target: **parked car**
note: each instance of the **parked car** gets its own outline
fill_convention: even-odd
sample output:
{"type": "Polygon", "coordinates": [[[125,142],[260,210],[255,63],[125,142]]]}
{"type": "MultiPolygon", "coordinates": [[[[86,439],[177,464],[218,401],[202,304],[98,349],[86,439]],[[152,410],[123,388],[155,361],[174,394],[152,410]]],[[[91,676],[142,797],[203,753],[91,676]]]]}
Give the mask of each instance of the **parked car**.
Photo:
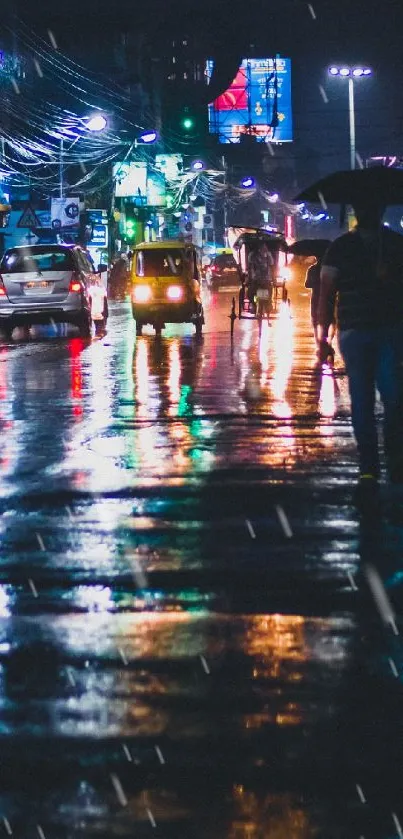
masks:
{"type": "Polygon", "coordinates": [[[241,280],[238,267],[233,255],[229,253],[223,253],[214,257],[211,262],[206,268],[205,274],[207,286],[213,290],[220,287],[239,286],[241,280]]]}
{"type": "Polygon", "coordinates": [[[75,245],[44,244],[40,245],[14,247],[5,251],[0,263],[0,328],[9,339],[14,327],[34,324],[61,323],[69,323],[79,328],[81,336],[88,337],[91,333],[91,303],[89,290],[94,281],[95,267],[83,249],[75,245]]]}

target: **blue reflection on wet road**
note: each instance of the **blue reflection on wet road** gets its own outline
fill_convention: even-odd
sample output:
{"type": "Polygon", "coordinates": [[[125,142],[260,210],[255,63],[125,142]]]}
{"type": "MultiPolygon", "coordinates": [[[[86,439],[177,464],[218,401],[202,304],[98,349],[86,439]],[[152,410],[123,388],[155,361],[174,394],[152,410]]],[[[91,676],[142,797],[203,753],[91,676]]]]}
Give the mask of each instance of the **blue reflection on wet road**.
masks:
{"type": "Polygon", "coordinates": [[[403,500],[388,499],[384,519],[360,524],[351,502],[351,483],[357,474],[345,379],[339,358],[335,370],[317,368],[302,277],[295,271],[290,281],[291,307],[281,305],[270,327],[265,324],[259,341],[256,323],[236,323],[233,347],[229,337],[230,294],[206,294],[206,331],[200,342],[188,326],[170,327],[159,341],[150,331],[136,339],[126,303],[114,305],[105,338],[88,340],[34,332],[0,348],[0,425],[2,432],[0,496],[0,731],[3,773],[2,812],[5,834],[54,836],[148,836],[152,830],[170,838],[243,839],[262,837],[391,837],[402,820],[401,677],[403,661],[400,639],[383,626],[361,568],[362,561],[377,563],[400,621],[403,500]]]}

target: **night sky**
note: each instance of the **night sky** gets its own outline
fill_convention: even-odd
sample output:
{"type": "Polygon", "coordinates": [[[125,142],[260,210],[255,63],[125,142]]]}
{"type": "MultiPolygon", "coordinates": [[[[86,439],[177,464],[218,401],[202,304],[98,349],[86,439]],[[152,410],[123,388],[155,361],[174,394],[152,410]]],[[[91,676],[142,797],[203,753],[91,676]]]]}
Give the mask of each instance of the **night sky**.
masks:
{"type": "Polygon", "coordinates": [[[90,65],[92,49],[108,47],[111,31],[144,30],[160,48],[164,50],[170,38],[196,30],[200,41],[220,65],[221,71],[230,75],[239,55],[269,56],[278,53],[293,58],[293,97],[295,138],[298,144],[322,150],[325,171],[348,165],[348,109],[347,82],[329,79],[326,70],[332,62],[366,63],[374,69],[374,77],[356,85],[357,149],[364,158],[372,154],[403,154],[403,4],[398,0],[379,2],[375,0],[312,0],[311,5],[301,0],[282,0],[276,4],[268,0],[208,0],[196,3],[185,0],[121,0],[116,5],[109,0],[73,0],[58,5],[48,0],[40,0],[39,7],[30,0],[17,0],[18,15],[38,30],[44,32],[49,28],[56,32],[62,48],[68,50],[78,29],[88,45],[87,56],[90,65]],[[320,85],[324,87],[329,103],[324,103],[320,85]]]}

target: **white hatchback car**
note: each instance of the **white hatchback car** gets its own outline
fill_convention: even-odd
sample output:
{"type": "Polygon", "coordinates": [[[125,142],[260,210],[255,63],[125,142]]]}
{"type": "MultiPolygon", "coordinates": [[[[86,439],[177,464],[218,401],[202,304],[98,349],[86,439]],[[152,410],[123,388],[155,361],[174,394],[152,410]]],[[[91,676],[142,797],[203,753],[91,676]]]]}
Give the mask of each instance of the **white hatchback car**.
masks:
{"type": "Polygon", "coordinates": [[[69,323],[77,326],[82,336],[87,338],[91,333],[92,319],[90,289],[94,281],[94,266],[83,249],[75,245],[40,245],[13,247],[5,251],[0,263],[0,329],[10,338],[14,327],[34,324],[59,323],[69,323]]]}

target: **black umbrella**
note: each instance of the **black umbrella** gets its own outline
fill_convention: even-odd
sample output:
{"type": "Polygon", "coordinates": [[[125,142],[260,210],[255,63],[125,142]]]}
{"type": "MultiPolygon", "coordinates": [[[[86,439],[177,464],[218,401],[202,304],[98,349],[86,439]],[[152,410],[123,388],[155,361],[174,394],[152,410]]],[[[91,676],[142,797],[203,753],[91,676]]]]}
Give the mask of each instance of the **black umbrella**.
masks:
{"type": "Polygon", "coordinates": [[[382,206],[403,204],[403,170],[391,167],[372,167],[365,169],[339,171],[323,178],[301,192],[294,200],[298,202],[304,201],[320,203],[325,207],[327,203],[337,203],[355,206],[367,203],[372,206],[382,206]]]}
{"type": "Polygon", "coordinates": [[[297,256],[308,257],[313,256],[321,260],[331,243],[331,240],[327,239],[312,239],[308,238],[299,240],[288,246],[288,252],[297,256]]]}

